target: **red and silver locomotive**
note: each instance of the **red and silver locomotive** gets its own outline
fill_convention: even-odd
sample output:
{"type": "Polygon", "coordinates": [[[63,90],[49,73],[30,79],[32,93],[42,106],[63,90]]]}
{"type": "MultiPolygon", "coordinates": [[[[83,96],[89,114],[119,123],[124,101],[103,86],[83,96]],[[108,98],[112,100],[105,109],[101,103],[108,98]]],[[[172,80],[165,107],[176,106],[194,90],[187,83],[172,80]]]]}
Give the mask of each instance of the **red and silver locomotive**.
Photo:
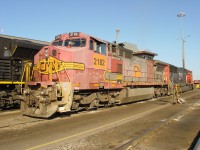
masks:
{"type": "Polygon", "coordinates": [[[175,79],[182,84],[183,89],[187,90],[192,89],[192,72],[185,70],[180,81],[180,72],[177,72],[179,68],[163,62],[153,60],[153,57],[158,54],[146,51],[137,51],[126,47],[124,43],[118,44],[112,43],[78,32],[74,32],[67,34],[62,34],[55,37],[55,39],[50,46],[43,47],[34,57],[34,65],[32,69],[31,81],[26,83],[24,90],[24,98],[21,104],[21,109],[24,115],[47,118],[58,112],[69,112],[73,110],[78,110],[82,108],[87,110],[99,107],[132,102],[151,98],[157,96],[171,94],[172,84],[175,79]]]}

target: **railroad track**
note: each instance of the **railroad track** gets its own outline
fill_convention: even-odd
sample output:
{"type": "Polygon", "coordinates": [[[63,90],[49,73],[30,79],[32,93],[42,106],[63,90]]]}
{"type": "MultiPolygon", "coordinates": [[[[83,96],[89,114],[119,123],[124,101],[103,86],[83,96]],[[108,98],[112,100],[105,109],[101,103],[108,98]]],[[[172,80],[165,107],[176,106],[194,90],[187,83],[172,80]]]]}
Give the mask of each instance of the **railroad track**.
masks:
{"type": "Polygon", "coordinates": [[[6,114],[6,113],[19,112],[21,110],[19,109],[11,109],[7,110],[0,110],[0,115],[6,114]]]}
{"type": "MultiPolygon", "coordinates": [[[[197,103],[200,103],[199,96],[197,100],[196,100],[185,108],[185,109],[175,114],[169,118],[170,119],[160,121],[147,129],[136,137],[135,137],[124,144],[120,146],[115,150],[131,150],[135,148],[133,147],[135,147],[145,139],[149,139],[147,138],[154,134],[155,134],[164,127],[171,123],[174,120],[180,117],[181,116],[182,116],[186,113],[187,113],[188,110],[197,103]]],[[[196,139],[195,144],[196,150],[197,148],[200,144],[200,136],[199,139],[196,139]]]]}
{"type": "Polygon", "coordinates": [[[0,126],[0,129],[11,127],[17,126],[20,125],[27,125],[27,124],[39,122],[43,121],[45,120],[38,120],[40,119],[36,120],[38,119],[31,121],[26,121],[28,122],[24,121],[19,123],[17,123],[6,125],[0,126]]]}
{"type": "MultiPolygon", "coordinates": [[[[16,111],[5,111],[0,113],[0,129],[9,128],[14,128],[16,125],[16,127],[20,125],[30,125],[34,123],[41,122],[43,122],[53,120],[56,118],[58,121],[58,119],[62,119],[70,116],[67,114],[57,114],[51,119],[43,119],[31,117],[21,115],[20,109],[16,111]],[[14,114],[16,115],[13,115],[14,114]]],[[[70,114],[71,116],[75,116],[76,114],[80,115],[82,114],[91,113],[97,111],[103,111],[110,108],[106,108],[102,107],[103,108],[98,108],[98,110],[90,110],[89,112],[84,110],[75,111],[70,114]]],[[[116,109],[118,107],[111,107],[116,109]]],[[[134,103],[140,103],[141,101],[137,102],[134,103]]]]}

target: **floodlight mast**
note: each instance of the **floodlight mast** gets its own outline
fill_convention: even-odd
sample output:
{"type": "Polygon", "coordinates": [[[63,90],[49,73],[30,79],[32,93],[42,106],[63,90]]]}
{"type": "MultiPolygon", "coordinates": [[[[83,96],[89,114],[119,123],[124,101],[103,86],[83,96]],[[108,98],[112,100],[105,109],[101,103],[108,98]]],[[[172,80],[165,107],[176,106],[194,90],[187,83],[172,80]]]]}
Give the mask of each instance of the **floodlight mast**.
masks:
{"type": "Polygon", "coordinates": [[[185,68],[185,57],[184,50],[185,52],[184,45],[184,41],[185,43],[183,30],[182,19],[185,15],[186,17],[185,13],[181,12],[180,11],[177,15],[177,17],[180,17],[181,23],[181,33],[182,47],[182,63],[184,70],[185,68]]]}

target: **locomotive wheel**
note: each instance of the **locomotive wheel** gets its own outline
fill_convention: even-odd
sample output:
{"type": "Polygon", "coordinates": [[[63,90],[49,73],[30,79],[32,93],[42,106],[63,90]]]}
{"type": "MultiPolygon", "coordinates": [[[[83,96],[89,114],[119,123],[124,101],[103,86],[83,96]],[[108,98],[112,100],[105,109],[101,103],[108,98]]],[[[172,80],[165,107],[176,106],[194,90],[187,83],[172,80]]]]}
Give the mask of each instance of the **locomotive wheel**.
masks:
{"type": "Polygon", "coordinates": [[[0,109],[4,110],[5,108],[6,110],[8,103],[7,105],[6,100],[3,100],[1,99],[0,109]]]}
{"type": "Polygon", "coordinates": [[[107,108],[114,106],[115,106],[115,103],[112,103],[108,102],[104,104],[104,107],[107,108]]]}
{"type": "Polygon", "coordinates": [[[87,112],[88,111],[90,110],[90,106],[86,106],[85,108],[87,112]]]}
{"type": "Polygon", "coordinates": [[[93,100],[90,104],[85,107],[86,110],[88,111],[92,109],[97,108],[98,110],[99,104],[99,98],[98,100],[97,98],[93,100]]]}
{"type": "Polygon", "coordinates": [[[109,106],[109,103],[105,103],[104,106],[106,108],[110,107],[109,106]]]}
{"type": "Polygon", "coordinates": [[[77,102],[74,101],[72,105],[72,109],[74,110],[78,110],[79,108],[79,104],[81,103],[77,102]]]}

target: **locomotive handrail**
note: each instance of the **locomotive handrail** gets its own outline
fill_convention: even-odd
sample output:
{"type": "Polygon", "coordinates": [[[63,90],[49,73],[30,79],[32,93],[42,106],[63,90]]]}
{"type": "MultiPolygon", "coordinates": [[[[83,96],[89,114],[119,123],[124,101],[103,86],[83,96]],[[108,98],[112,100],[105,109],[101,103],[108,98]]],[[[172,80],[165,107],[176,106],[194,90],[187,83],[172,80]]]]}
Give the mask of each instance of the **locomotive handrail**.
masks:
{"type": "Polygon", "coordinates": [[[69,81],[70,83],[70,79],[66,69],[63,64],[62,62],[61,64],[63,67],[65,71],[69,81]]]}
{"type": "Polygon", "coordinates": [[[21,94],[22,92],[22,86],[24,77],[24,73],[25,75],[25,81],[24,79],[25,82],[29,82],[31,78],[30,75],[30,67],[32,63],[30,62],[26,62],[24,66],[23,72],[21,78],[20,87],[21,85],[21,94]]]}

